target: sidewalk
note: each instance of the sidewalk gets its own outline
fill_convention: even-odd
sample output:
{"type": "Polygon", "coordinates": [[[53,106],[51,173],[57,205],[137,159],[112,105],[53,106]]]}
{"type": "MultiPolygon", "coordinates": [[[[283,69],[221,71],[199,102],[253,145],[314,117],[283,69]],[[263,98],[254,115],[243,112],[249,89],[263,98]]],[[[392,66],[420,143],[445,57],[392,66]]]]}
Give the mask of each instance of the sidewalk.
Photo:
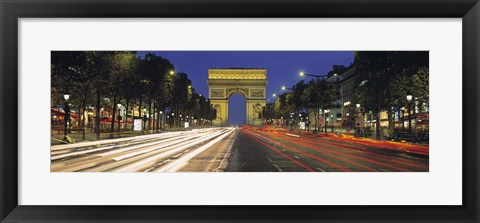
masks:
{"type": "MultiPolygon", "coordinates": [[[[152,134],[167,132],[179,131],[190,130],[194,128],[190,128],[188,129],[164,129],[154,132],[151,130],[146,131],[144,130],[140,131],[126,130],[121,130],[117,132],[101,132],[98,140],[96,132],[86,131],[85,134],[85,140],[83,140],[83,135],[81,131],[73,131],[67,135],[70,141],[69,143],[88,142],[108,139],[129,137],[141,135],[152,134]]],[[[51,130],[51,145],[57,145],[67,143],[63,140],[64,138],[64,133],[56,130],[55,131],[51,130]]]]}

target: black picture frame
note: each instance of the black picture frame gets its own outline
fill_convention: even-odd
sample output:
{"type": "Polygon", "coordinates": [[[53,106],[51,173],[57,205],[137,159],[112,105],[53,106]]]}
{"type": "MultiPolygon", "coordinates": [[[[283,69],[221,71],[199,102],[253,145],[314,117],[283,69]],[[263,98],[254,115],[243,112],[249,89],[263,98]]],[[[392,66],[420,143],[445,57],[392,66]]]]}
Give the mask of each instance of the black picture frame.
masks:
{"type": "Polygon", "coordinates": [[[249,0],[240,1],[236,0],[142,0],[99,1],[87,0],[0,0],[1,34],[0,119],[0,218],[2,222],[189,222],[363,222],[479,222],[479,187],[479,118],[479,63],[480,5],[477,0],[369,0],[365,1],[355,0],[261,0],[257,1],[249,0]],[[18,112],[18,29],[18,18],[73,18],[75,17],[101,18],[166,17],[201,17],[224,18],[229,17],[288,18],[301,17],[366,18],[462,18],[463,52],[462,76],[463,158],[463,205],[459,206],[221,206],[32,206],[18,205],[18,112]]]}

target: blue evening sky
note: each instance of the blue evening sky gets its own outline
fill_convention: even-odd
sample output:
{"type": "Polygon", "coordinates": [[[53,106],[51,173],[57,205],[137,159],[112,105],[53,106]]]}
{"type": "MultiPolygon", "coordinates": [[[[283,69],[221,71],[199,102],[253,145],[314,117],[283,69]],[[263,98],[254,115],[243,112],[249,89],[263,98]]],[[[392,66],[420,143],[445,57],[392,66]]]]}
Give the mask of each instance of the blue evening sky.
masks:
{"type": "MultiPolygon", "coordinates": [[[[303,71],[306,73],[318,74],[322,75],[328,73],[335,64],[349,66],[353,61],[353,51],[150,51],[157,55],[169,59],[174,65],[177,72],[182,72],[187,73],[196,92],[208,97],[208,84],[206,83],[209,68],[231,68],[235,67],[256,68],[265,68],[267,71],[267,98],[273,101],[272,93],[282,94],[281,86],[285,86],[290,87],[304,78],[308,81],[311,77],[300,77],[298,72],[303,71]]],[[[230,124],[242,125],[245,120],[245,99],[239,95],[234,95],[230,98],[229,113],[230,124]]],[[[148,51],[143,51],[137,54],[144,56],[148,51]]]]}

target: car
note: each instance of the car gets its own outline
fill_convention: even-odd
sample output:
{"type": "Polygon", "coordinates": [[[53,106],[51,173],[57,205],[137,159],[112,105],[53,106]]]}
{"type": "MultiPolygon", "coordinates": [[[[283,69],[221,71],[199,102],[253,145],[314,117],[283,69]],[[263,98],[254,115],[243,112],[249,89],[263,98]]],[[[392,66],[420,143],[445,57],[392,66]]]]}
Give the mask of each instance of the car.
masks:
{"type": "Polygon", "coordinates": [[[418,135],[417,134],[416,141],[418,143],[427,143],[428,145],[429,141],[429,134],[427,133],[423,133],[418,135]]]}
{"type": "Polygon", "coordinates": [[[385,138],[390,141],[401,142],[416,142],[417,140],[417,138],[414,133],[402,132],[394,132],[388,137],[385,138]]]}

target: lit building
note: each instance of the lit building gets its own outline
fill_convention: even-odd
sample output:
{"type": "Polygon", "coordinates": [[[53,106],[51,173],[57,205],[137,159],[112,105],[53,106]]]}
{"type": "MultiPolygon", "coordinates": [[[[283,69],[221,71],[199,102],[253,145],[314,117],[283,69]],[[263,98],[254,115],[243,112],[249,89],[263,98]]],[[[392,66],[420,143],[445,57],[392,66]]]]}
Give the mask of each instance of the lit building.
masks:
{"type": "Polygon", "coordinates": [[[341,106],[342,114],[342,119],[344,123],[348,125],[348,120],[349,122],[350,117],[353,117],[354,109],[353,93],[356,83],[357,75],[355,66],[353,66],[342,74],[341,76],[342,78],[340,82],[339,81],[340,86],[341,106]]]}

